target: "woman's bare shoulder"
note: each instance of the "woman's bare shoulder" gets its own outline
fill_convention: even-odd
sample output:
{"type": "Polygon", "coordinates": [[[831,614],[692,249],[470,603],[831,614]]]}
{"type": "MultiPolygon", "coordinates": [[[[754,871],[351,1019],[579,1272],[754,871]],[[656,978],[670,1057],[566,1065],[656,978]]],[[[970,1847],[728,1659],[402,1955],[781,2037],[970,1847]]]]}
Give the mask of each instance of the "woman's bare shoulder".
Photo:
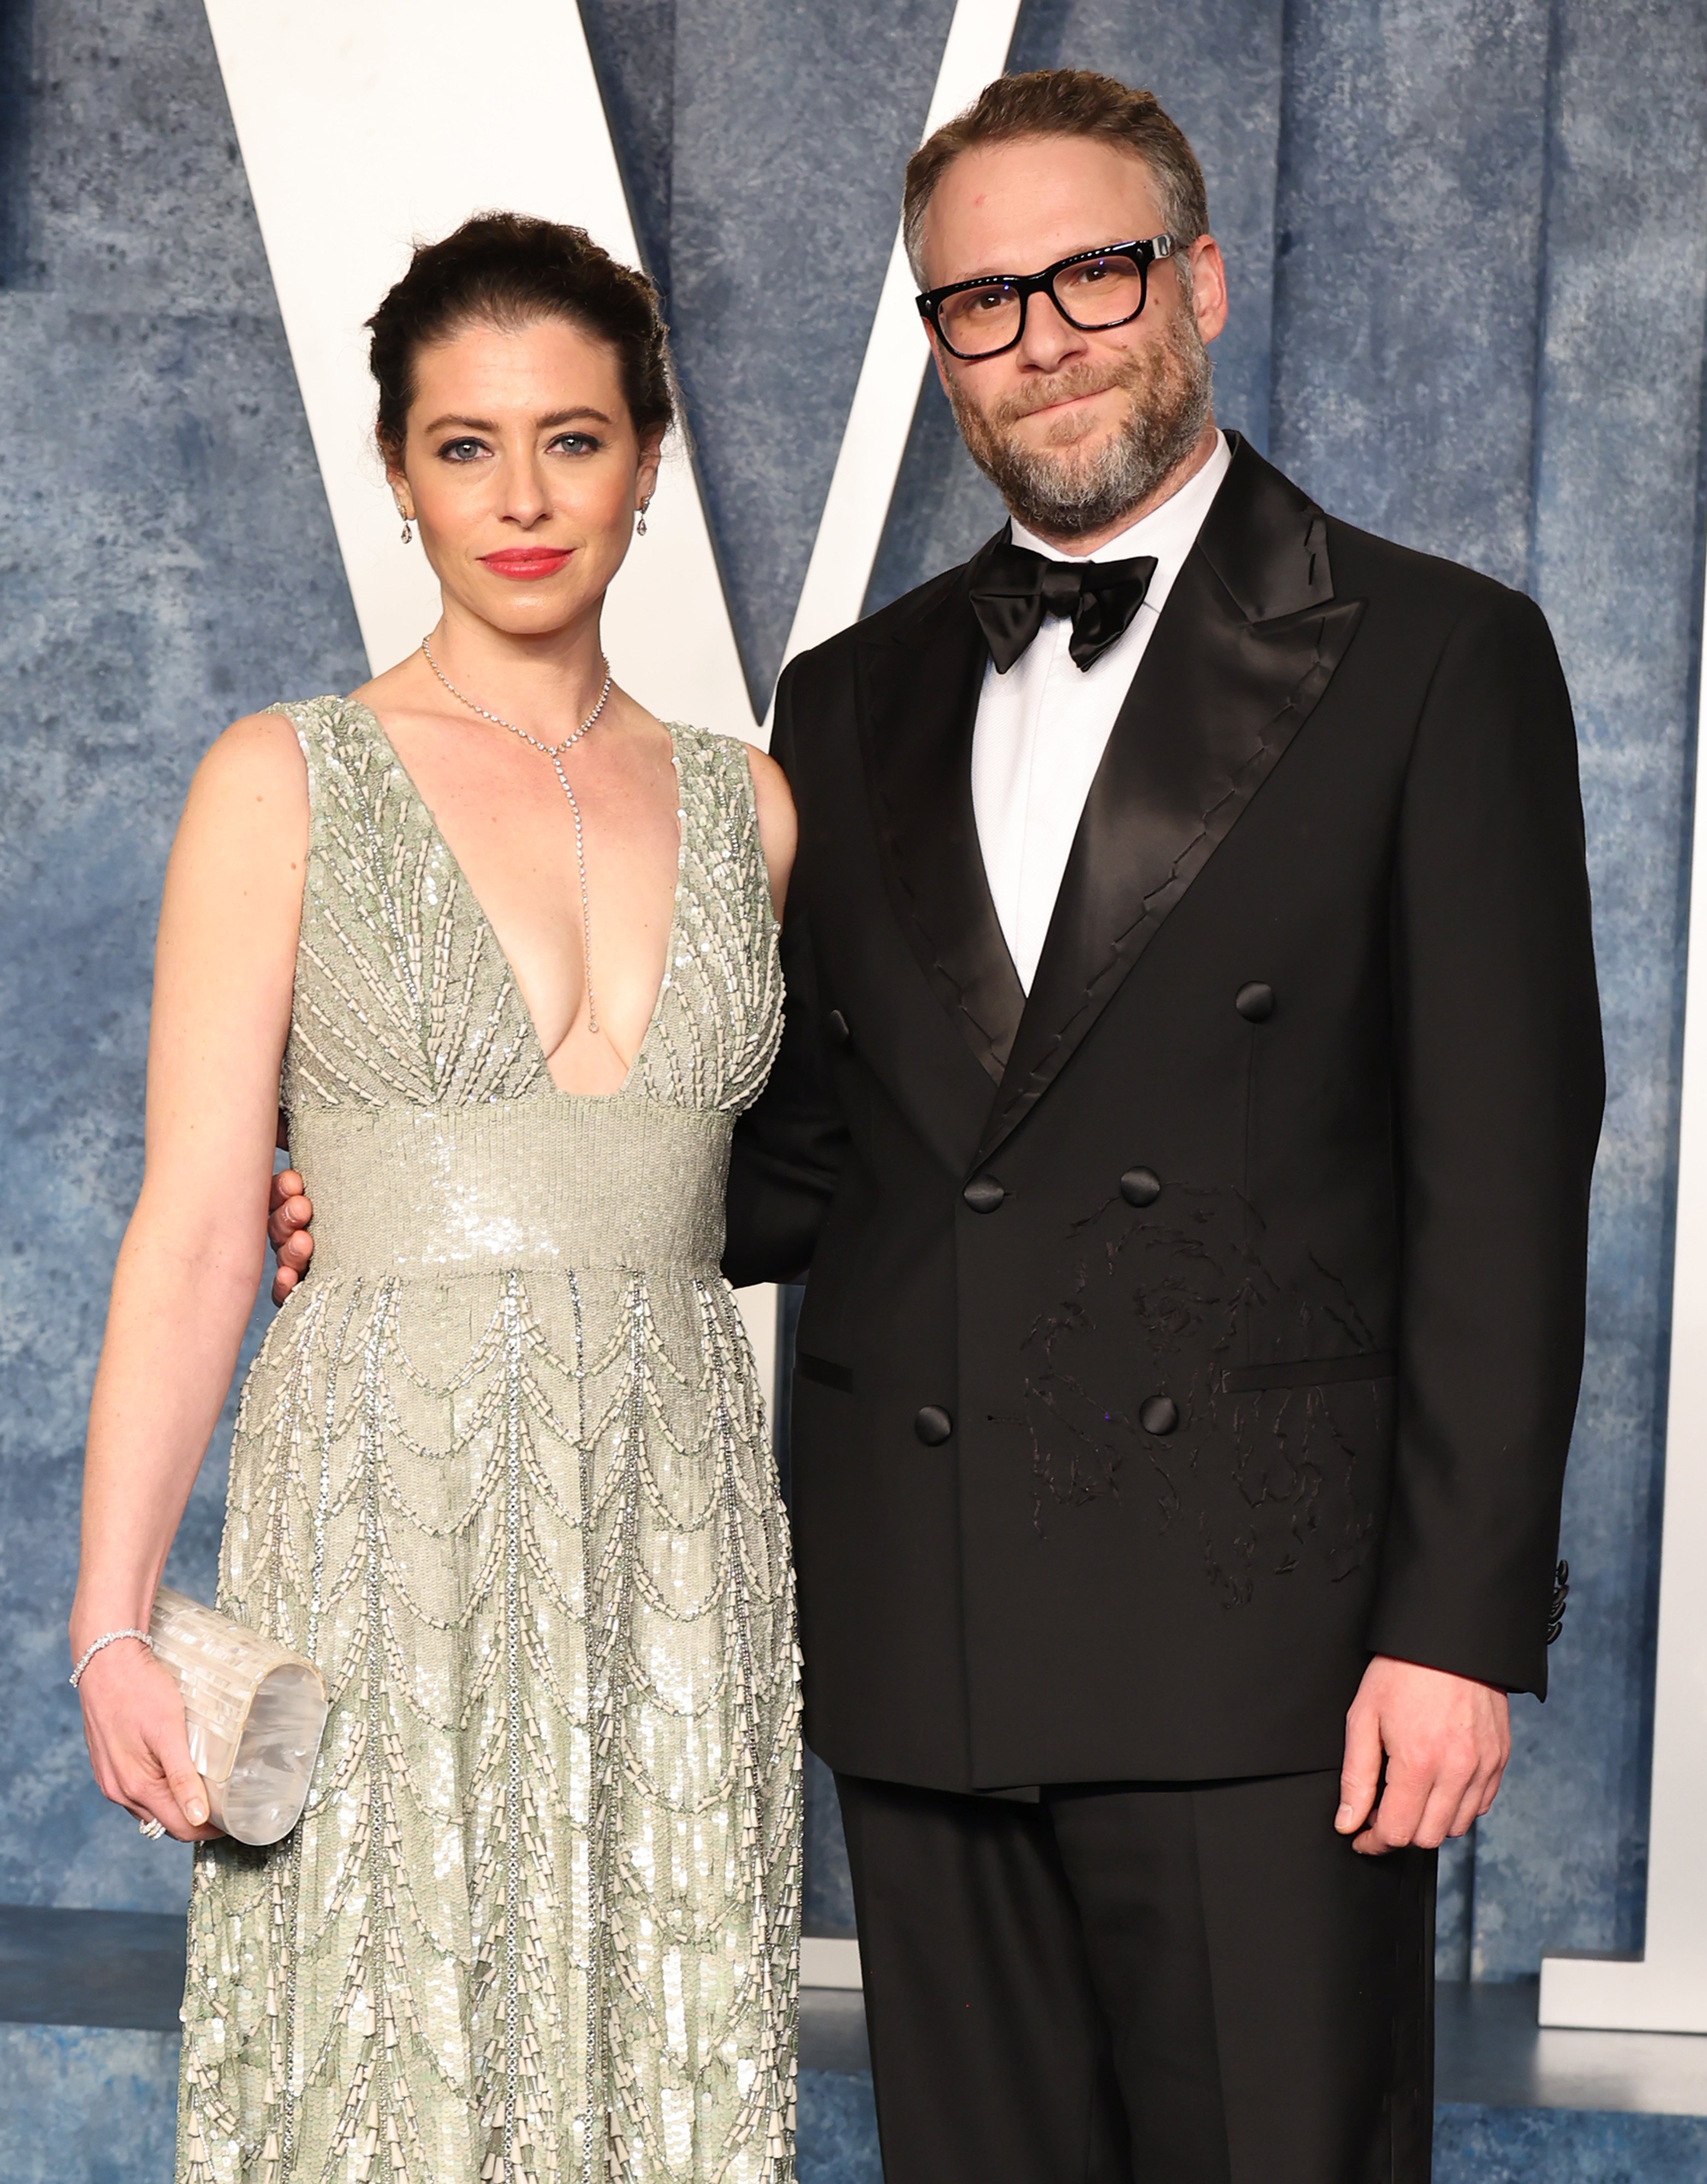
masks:
{"type": "Polygon", "coordinates": [[[305,821],[308,805],[308,768],[294,725],[286,715],[271,712],[247,715],[232,722],[212,744],[196,770],[186,807],[186,822],[212,817],[244,834],[273,828],[287,821],[305,821]]]}
{"type": "Polygon", "coordinates": [[[233,722],[213,741],[198,770],[218,783],[275,780],[306,786],[306,764],[296,726],[285,713],[269,711],[247,715],[233,722]]]}

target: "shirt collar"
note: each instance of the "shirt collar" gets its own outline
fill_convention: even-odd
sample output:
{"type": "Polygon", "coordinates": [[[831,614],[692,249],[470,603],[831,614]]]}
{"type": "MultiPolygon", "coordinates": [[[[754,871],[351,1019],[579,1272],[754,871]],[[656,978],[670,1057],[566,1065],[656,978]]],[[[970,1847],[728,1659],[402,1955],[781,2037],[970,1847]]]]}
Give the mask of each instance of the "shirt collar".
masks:
{"type": "Polygon", "coordinates": [[[1088,556],[1072,556],[1035,535],[1016,519],[1011,522],[1012,542],[1058,561],[1085,559],[1099,562],[1154,554],[1158,566],[1146,595],[1146,604],[1158,610],[1191,550],[1232,459],[1224,433],[1218,432],[1215,448],[1205,464],[1165,501],[1088,556]]]}

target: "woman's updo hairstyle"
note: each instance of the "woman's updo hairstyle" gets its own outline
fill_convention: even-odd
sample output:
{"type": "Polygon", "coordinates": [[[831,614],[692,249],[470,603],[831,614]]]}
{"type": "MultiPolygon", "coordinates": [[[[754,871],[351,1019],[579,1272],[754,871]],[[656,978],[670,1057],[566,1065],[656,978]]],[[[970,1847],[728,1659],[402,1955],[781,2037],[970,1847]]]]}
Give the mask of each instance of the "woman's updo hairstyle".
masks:
{"type": "Polygon", "coordinates": [[[476,214],[440,242],[416,246],[408,269],[366,323],[371,334],[370,365],[378,387],[377,438],[388,465],[401,461],[419,353],[473,321],[512,330],[544,318],[562,318],[610,345],[616,353],[626,401],[640,440],[677,422],[674,383],[657,291],[645,275],[616,260],[579,228],[509,212],[476,214]]]}

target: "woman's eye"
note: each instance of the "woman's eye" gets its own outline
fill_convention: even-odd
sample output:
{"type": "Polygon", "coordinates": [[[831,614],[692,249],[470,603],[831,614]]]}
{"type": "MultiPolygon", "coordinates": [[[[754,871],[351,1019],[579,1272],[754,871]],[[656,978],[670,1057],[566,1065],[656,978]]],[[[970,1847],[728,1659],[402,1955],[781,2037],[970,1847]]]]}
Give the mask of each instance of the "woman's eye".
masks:
{"type": "Polygon", "coordinates": [[[460,463],[471,461],[487,452],[483,443],[474,437],[462,437],[443,443],[438,452],[441,459],[460,463]]]}
{"type": "Polygon", "coordinates": [[[577,456],[596,452],[602,443],[593,435],[577,431],[559,434],[549,444],[552,450],[577,456]]]}

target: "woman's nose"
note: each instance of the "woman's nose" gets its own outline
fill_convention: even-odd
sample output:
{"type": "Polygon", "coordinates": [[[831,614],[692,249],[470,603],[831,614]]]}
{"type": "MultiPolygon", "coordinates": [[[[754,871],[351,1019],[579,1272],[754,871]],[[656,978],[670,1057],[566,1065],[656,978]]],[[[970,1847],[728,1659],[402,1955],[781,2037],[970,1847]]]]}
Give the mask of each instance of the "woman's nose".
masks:
{"type": "Polygon", "coordinates": [[[517,461],[506,468],[505,514],[511,520],[530,526],[550,512],[552,503],[543,470],[533,461],[517,461]]]}

